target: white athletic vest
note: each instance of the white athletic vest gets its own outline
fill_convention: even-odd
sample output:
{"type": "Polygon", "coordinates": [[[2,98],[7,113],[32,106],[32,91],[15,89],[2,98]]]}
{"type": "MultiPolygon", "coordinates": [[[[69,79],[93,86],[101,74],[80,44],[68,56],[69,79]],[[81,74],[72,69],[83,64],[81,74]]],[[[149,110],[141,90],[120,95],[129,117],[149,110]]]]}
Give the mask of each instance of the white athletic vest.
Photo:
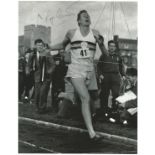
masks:
{"type": "Polygon", "coordinates": [[[80,65],[84,66],[83,67],[87,66],[91,66],[93,65],[93,61],[96,50],[96,41],[93,34],[92,30],[90,28],[90,31],[87,36],[83,37],[81,33],[79,28],[77,29],[76,29],[75,33],[71,40],[71,60],[72,64],[77,65],[75,64],[80,65]]]}

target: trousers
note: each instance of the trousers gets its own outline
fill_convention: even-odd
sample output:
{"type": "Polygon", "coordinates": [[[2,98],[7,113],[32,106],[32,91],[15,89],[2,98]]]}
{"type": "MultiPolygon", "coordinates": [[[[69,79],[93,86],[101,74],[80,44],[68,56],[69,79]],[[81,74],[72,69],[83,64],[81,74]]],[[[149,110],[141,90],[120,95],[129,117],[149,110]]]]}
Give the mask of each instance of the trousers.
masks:
{"type": "Polygon", "coordinates": [[[48,93],[50,86],[50,81],[46,81],[46,80],[42,82],[35,82],[35,103],[38,110],[38,111],[42,111],[46,110],[47,104],[47,99],[48,93]]]}
{"type": "Polygon", "coordinates": [[[104,78],[101,84],[101,91],[100,95],[101,103],[101,108],[103,111],[107,111],[109,107],[108,106],[108,101],[110,93],[111,90],[112,94],[112,109],[114,109],[115,111],[116,107],[115,100],[119,95],[121,83],[121,77],[119,73],[105,73],[103,74],[104,78]]]}

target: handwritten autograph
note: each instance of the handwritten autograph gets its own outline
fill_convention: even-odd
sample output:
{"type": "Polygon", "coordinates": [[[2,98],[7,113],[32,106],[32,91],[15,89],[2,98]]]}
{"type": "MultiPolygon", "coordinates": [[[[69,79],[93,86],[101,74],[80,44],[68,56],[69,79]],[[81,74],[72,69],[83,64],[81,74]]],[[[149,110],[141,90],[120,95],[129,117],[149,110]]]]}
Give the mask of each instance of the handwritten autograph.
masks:
{"type": "Polygon", "coordinates": [[[53,26],[57,26],[61,24],[59,23],[57,23],[57,19],[62,19],[66,17],[73,16],[76,14],[73,12],[72,13],[70,8],[78,2],[80,1],[76,1],[74,2],[64,10],[60,8],[58,8],[58,9],[55,16],[47,16],[46,14],[46,17],[42,17],[44,16],[39,13],[38,12],[38,16],[41,20],[47,22],[45,23],[49,22],[51,22],[49,23],[53,26]]]}

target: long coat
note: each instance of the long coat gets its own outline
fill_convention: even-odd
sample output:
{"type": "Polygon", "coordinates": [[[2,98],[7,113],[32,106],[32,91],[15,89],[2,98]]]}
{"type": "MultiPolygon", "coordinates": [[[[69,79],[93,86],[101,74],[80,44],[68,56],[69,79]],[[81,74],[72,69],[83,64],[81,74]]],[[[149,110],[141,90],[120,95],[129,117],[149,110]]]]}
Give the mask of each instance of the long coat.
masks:
{"type": "Polygon", "coordinates": [[[45,80],[51,81],[52,79],[52,74],[55,68],[55,62],[53,58],[54,57],[50,55],[49,51],[47,51],[47,50],[43,52],[43,53],[39,55],[39,61],[37,58],[36,50],[34,50],[30,55],[27,67],[27,69],[26,69],[28,73],[33,72],[34,72],[34,81],[36,82],[40,82],[42,80],[43,68],[43,64],[45,64],[44,79],[45,80]]]}

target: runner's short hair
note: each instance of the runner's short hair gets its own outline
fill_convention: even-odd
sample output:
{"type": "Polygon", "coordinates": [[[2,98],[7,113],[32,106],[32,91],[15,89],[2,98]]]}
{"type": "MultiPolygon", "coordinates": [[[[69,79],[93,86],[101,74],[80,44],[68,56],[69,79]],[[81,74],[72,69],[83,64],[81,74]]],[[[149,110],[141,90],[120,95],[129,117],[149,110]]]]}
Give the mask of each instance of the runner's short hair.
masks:
{"type": "Polygon", "coordinates": [[[81,10],[78,14],[77,16],[77,20],[78,22],[82,13],[89,13],[85,10],[81,10]]]}

